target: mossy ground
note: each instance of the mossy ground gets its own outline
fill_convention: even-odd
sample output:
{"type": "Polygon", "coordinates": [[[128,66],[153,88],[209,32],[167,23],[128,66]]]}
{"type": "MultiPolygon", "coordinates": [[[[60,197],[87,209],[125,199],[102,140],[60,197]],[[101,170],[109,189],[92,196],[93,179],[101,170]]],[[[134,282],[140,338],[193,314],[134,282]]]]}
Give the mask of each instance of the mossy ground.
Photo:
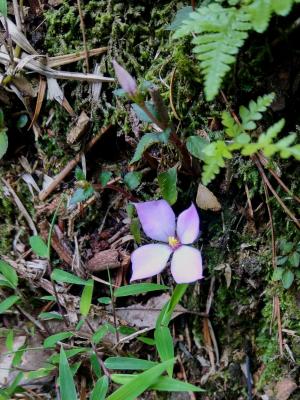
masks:
{"type": "MultiPolygon", "coordinates": [[[[264,205],[265,200],[263,186],[257,169],[251,162],[237,157],[229,166],[232,170],[232,181],[228,191],[222,190],[225,178],[224,174],[211,184],[212,191],[220,194],[224,208],[222,214],[202,212],[203,252],[207,269],[206,277],[215,277],[214,298],[211,313],[211,321],[214,327],[221,357],[226,349],[229,355],[227,365],[211,376],[205,386],[207,399],[246,399],[246,385],[240,366],[246,355],[245,347],[251,342],[252,373],[256,373],[261,367],[263,371],[257,378],[256,387],[258,391],[292,373],[294,379],[299,379],[300,336],[299,278],[296,279],[291,289],[285,291],[281,284],[272,280],[272,269],[271,234],[268,215],[264,205]],[[284,336],[296,362],[286,356],[280,358],[279,353],[276,321],[273,317],[273,298],[275,294],[279,296],[281,309],[282,327],[294,332],[295,336],[284,336]],[[245,214],[245,183],[249,189],[253,208],[260,208],[254,228],[245,214]],[[220,265],[228,265],[231,271],[231,280],[229,284],[220,265]]],[[[180,119],[182,137],[192,134],[197,130],[204,129],[210,137],[223,134],[212,127],[211,121],[225,108],[220,99],[210,105],[204,101],[199,68],[190,55],[190,45],[189,41],[173,42],[166,27],[184,2],[176,1],[145,1],[91,0],[84,2],[83,8],[88,48],[108,46],[107,54],[100,61],[102,72],[112,75],[111,59],[116,58],[140,81],[147,79],[158,85],[165,100],[169,104],[171,75],[175,74],[173,96],[172,100],[180,119]]],[[[247,104],[249,98],[254,98],[256,93],[268,93],[271,85],[268,80],[262,83],[252,79],[254,71],[256,76],[263,77],[266,70],[265,38],[255,37],[253,42],[249,41],[236,67],[237,81],[226,80],[225,91],[233,105],[247,104]]],[[[50,56],[75,52],[83,49],[79,16],[73,1],[64,0],[60,6],[45,13],[45,32],[44,49],[50,56]]],[[[74,156],[75,150],[65,148],[65,135],[69,130],[70,118],[59,105],[48,104],[47,108],[54,107],[55,113],[51,128],[56,134],[54,139],[45,134],[39,142],[38,149],[51,174],[59,172],[61,165],[74,156]]],[[[100,127],[114,123],[117,137],[131,133],[132,127],[124,104],[113,96],[111,91],[105,87],[98,103],[94,106],[91,133],[97,132],[100,127]]],[[[15,223],[15,211],[10,200],[0,190],[1,228],[0,253],[7,254],[11,248],[15,223]]],[[[286,237],[295,243],[299,243],[300,235],[273,198],[270,203],[277,238],[286,237]]],[[[76,113],[90,108],[89,91],[87,84],[66,83],[64,90],[76,113]]],[[[181,177],[182,189],[179,199],[180,207],[187,204],[195,194],[197,185],[181,177]]],[[[299,186],[299,176],[288,161],[279,165],[293,192],[299,186]]],[[[197,304],[196,311],[204,311],[209,284],[205,282],[199,298],[195,297],[190,303],[197,304]]],[[[95,212],[78,225],[81,234],[91,230],[91,224],[99,214],[95,212]]],[[[275,29],[266,32],[268,37],[280,36],[280,29],[285,29],[286,22],[277,20],[275,29]]],[[[194,326],[202,323],[200,318],[191,323],[191,329],[196,339],[203,343],[202,332],[194,326]]],[[[26,204],[27,188],[23,185],[20,191],[26,204]]],[[[286,108],[279,113],[289,116],[292,112],[286,108]]],[[[128,147],[120,157],[118,161],[126,159],[128,147]]],[[[80,71],[85,68],[81,61],[75,67],[80,71]]],[[[278,119],[275,113],[268,116],[269,120],[278,119]]],[[[198,375],[192,371],[187,371],[189,376],[198,375]]],[[[10,171],[7,164],[2,173],[10,171]]],[[[90,60],[91,70],[95,61],[90,60]]],[[[294,118],[294,126],[300,121],[294,118]]],[[[27,205],[34,215],[29,201],[27,205]]],[[[278,191],[281,196],[286,196],[284,192],[278,191]]],[[[291,15],[288,20],[292,20],[296,15],[291,15]]],[[[99,173],[100,163],[95,170],[99,173]]]]}

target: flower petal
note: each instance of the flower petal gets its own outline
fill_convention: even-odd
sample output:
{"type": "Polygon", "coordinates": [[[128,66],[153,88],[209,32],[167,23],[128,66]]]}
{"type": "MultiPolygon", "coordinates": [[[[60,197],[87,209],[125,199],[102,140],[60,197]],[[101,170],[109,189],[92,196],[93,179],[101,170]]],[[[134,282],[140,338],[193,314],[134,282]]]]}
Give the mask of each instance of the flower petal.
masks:
{"type": "Polygon", "coordinates": [[[193,203],[192,202],[191,206],[180,214],[177,221],[177,234],[179,239],[182,244],[191,244],[196,240],[199,235],[199,230],[200,222],[198,213],[193,203]]]}
{"type": "Polygon", "coordinates": [[[115,73],[119,83],[123,89],[128,95],[133,96],[137,93],[137,85],[135,79],[119,64],[114,60],[112,61],[115,72],[115,73]]]}
{"type": "Polygon", "coordinates": [[[140,203],[134,203],[139,218],[143,229],[146,235],[152,239],[165,242],[168,242],[168,238],[175,235],[175,215],[172,209],[168,203],[164,200],[159,200],[155,201],[151,201],[140,203]]]}
{"type": "Polygon", "coordinates": [[[160,273],[164,269],[171,254],[172,250],[168,245],[162,244],[149,244],[138,248],[138,249],[133,252],[131,256],[132,268],[133,273],[130,281],[147,278],[160,273]]]}
{"type": "Polygon", "coordinates": [[[173,276],[176,283],[188,283],[193,282],[203,277],[202,272],[202,259],[200,251],[192,247],[188,246],[180,246],[174,253],[171,263],[171,271],[173,276]]]}

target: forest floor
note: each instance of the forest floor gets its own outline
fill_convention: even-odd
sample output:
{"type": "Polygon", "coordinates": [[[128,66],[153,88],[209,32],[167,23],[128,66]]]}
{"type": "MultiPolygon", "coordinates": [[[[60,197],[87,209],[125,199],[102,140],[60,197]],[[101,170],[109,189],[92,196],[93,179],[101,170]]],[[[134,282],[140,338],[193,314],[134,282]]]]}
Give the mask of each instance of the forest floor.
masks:
{"type": "MultiPolygon", "coordinates": [[[[143,85],[146,81],[156,85],[180,139],[193,135],[213,139],[222,136],[221,113],[226,108],[234,113],[253,98],[273,92],[277,95],[261,125],[268,125],[284,117],[287,131],[298,133],[300,128],[300,58],[299,25],[290,29],[300,16],[298,6],[285,18],[275,17],[264,35],[253,33],[244,45],[232,70],[224,81],[222,93],[210,102],[205,101],[201,72],[191,52],[190,39],[173,40],[169,27],[180,7],[192,5],[187,1],[166,0],[154,1],[83,0],[79,10],[76,1],[60,0],[24,0],[21,16],[21,29],[35,53],[19,66],[20,72],[0,87],[2,118],[8,137],[8,148],[0,164],[0,399],[58,399],[58,368],[60,344],[64,346],[81,399],[87,399],[94,384],[104,371],[109,377],[114,371],[105,360],[115,357],[133,357],[155,361],[159,360],[153,346],[153,331],[159,312],[169,298],[174,282],[168,267],[159,277],[143,281],[167,285],[171,290],[121,297],[112,295],[114,288],[129,285],[131,273],[130,255],[139,243],[148,241],[139,227],[132,203],[162,198],[164,194],[156,176],[173,168],[177,171],[173,205],[176,216],[193,202],[197,204],[201,221],[201,235],[198,245],[204,260],[204,279],[189,286],[171,323],[171,330],[177,358],[174,377],[202,388],[205,392],[195,393],[147,391],[139,399],[270,400],[300,400],[300,276],[299,272],[300,236],[293,219],[284,206],[296,217],[299,212],[299,163],[293,159],[277,159],[262,174],[254,160],[237,154],[209,185],[208,199],[200,200],[196,193],[201,191],[201,163],[190,157],[193,173],[182,170],[178,149],[171,145],[151,146],[136,164],[130,162],[141,137],[155,128],[131,107],[131,101],[116,95],[117,82],[90,83],[81,73],[114,78],[115,74],[111,61],[115,59],[143,85]],[[39,55],[48,56],[48,66],[60,72],[66,71],[76,74],[69,79],[46,80],[41,72],[28,73],[25,67],[30,60],[44,61],[39,55]],[[93,281],[93,295],[87,316],[81,301],[85,287],[79,283],[88,279],[93,281]],[[18,273],[9,286],[2,278],[7,264],[18,273]],[[71,272],[79,281],[52,275],[57,270],[71,272]],[[279,267],[285,278],[274,276],[274,268],[279,267]],[[90,338],[96,332],[100,335],[97,341],[90,338]],[[4,299],[11,299],[11,306],[3,304],[4,299]],[[264,176],[275,191],[269,190],[264,176]]],[[[8,17],[15,22],[13,7],[8,1],[8,17]]],[[[110,383],[109,394],[119,386],[110,383]]]]}

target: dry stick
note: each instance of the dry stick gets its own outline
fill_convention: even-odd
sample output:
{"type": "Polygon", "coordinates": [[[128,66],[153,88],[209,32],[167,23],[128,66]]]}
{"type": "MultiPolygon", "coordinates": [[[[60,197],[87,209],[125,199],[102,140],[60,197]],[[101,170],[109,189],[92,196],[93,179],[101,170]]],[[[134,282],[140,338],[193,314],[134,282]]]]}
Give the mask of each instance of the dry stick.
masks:
{"type": "Polygon", "coordinates": [[[85,27],[83,15],[81,5],[81,1],[79,0],[77,0],[78,9],[79,13],[80,21],[80,25],[82,33],[83,45],[84,45],[85,57],[86,68],[86,72],[89,73],[89,62],[88,60],[89,56],[87,46],[85,31],[85,27]]]}
{"type": "Polygon", "coordinates": [[[22,31],[22,27],[20,15],[20,10],[18,2],[18,0],[13,0],[14,18],[15,16],[16,25],[19,30],[22,31]]]}
{"type": "Polygon", "coordinates": [[[43,201],[48,197],[70,172],[74,169],[78,162],[80,162],[82,155],[89,151],[98,141],[111,127],[112,125],[107,126],[109,127],[105,127],[100,130],[95,137],[93,137],[84,150],[76,155],[75,158],[70,161],[64,168],[54,179],[50,185],[47,188],[40,192],[39,197],[40,200],[43,201]]]}
{"type": "Polygon", "coordinates": [[[17,206],[23,215],[27,222],[34,235],[37,235],[37,230],[31,217],[24,206],[19,198],[16,193],[8,182],[3,178],[1,178],[2,181],[5,185],[12,196],[17,206]]]}
{"type": "MultiPolygon", "coordinates": [[[[272,243],[272,263],[274,270],[277,268],[276,259],[276,246],[275,233],[272,215],[271,209],[269,205],[269,197],[268,188],[263,178],[263,180],[264,189],[266,200],[266,204],[269,216],[270,222],[271,231],[272,243]]],[[[278,339],[279,345],[280,355],[283,356],[283,346],[282,327],[281,320],[280,307],[280,303],[278,295],[274,296],[274,308],[275,314],[277,318],[278,330],[278,339]]]]}
{"type": "Polygon", "coordinates": [[[262,178],[278,202],[284,210],[286,213],[292,220],[299,229],[300,229],[300,223],[292,212],[285,204],[281,199],[272,186],[267,177],[258,158],[255,155],[251,157],[253,161],[254,161],[258,168],[262,178]]]}
{"type": "MultiPolygon", "coordinates": [[[[295,216],[289,209],[281,199],[279,195],[276,192],[269,181],[263,169],[262,165],[258,156],[254,154],[254,155],[251,156],[252,161],[256,164],[263,179],[274,196],[278,202],[284,210],[290,217],[299,229],[300,229],[300,224],[296,217],[295,216]]],[[[221,94],[226,105],[227,105],[232,116],[238,125],[242,125],[241,124],[238,118],[235,113],[232,109],[223,91],[221,91],[221,94]]],[[[285,185],[284,186],[288,189],[285,185]]],[[[290,190],[289,193],[290,195],[290,190]]]]}
{"type": "MultiPolygon", "coordinates": [[[[110,380],[110,374],[103,361],[99,353],[98,352],[96,347],[92,339],[91,341],[91,345],[97,358],[100,365],[103,370],[105,376],[106,375],[110,380]]],[[[88,319],[86,317],[85,321],[89,328],[92,334],[96,333],[95,332],[95,330],[92,326],[88,319]]]]}
{"type": "MultiPolygon", "coordinates": [[[[300,198],[292,193],[288,187],[285,184],[274,170],[267,166],[268,170],[277,181],[279,184],[287,194],[291,196],[296,201],[300,204],[300,198]]],[[[258,157],[262,165],[264,165],[261,154],[258,153],[258,157]]]]}

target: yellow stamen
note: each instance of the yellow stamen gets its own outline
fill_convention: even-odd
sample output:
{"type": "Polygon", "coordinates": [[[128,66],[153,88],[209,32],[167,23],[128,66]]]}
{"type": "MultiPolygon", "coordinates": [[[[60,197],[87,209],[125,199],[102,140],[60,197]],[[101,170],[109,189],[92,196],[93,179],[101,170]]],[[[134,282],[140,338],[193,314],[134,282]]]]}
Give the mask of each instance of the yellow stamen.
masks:
{"type": "Polygon", "coordinates": [[[180,245],[180,244],[179,240],[175,237],[174,236],[170,236],[168,239],[169,246],[173,248],[174,249],[180,245]]]}

